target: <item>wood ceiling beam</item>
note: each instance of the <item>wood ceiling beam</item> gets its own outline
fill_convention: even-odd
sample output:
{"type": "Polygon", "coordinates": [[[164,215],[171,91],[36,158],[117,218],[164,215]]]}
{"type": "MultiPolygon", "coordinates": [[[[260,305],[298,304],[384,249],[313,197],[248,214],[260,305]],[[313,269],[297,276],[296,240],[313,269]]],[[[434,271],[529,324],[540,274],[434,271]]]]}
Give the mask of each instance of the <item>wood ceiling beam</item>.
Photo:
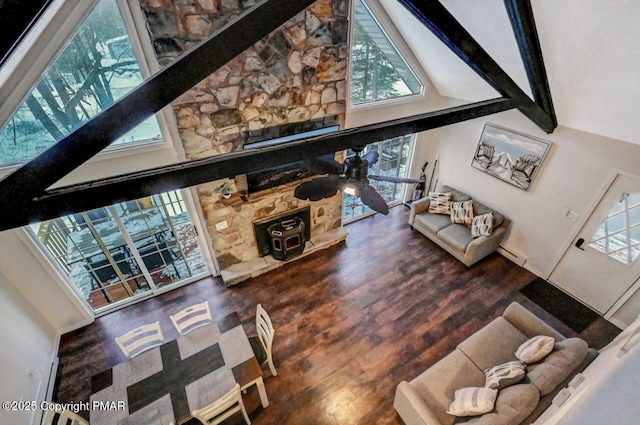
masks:
{"type": "Polygon", "coordinates": [[[32,28],[34,24],[42,15],[52,2],[52,0],[31,0],[27,1],[21,0],[2,0],[0,3],[0,26],[3,30],[3,35],[0,39],[0,67],[5,62],[24,38],[28,31],[32,28]]]}
{"type": "Polygon", "coordinates": [[[108,146],[114,141],[139,124],[270,33],[314,2],[314,0],[264,0],[212,34],[208,39],[202,42],[147,79],[142,84],[70,134],[10,174],[0,181],[0,205],[14,205],[27,202],[45,193],[48,188],[108,146]]]}
{"type": "Polygon", "coordinates": [[[470,104],[341,131],[312,138],[269,147],[244,150],[123,175],[50,190],[45,194],[27,202],[0,209],[0,231],[89,209],[199,184],[318,156],[355,146],[360,146],[394,137],[432,129],[516,108],[518,104],[509,98],[499,98],[470,104]]]}
{"type": "Polygon", "coordinates": [[[553,104],[545,66],[533,12],[531,4],[531,0],[504,0],[505,5],[517,43],[535,102],[542,107],[553,120],[554,126],[557,126],[557,120],[553,104]]]}
{"type": "Polygon", "coordinates": [[[526,116],[547,133],[551,133],[557,125],[555,118],[551,116],[525,93],[520,88],[440,2],[436,0],[425,1],[409,0],[397,0],[461,59],[489,84],[503,96],[511,98],[519,104],[518,109],[526,116]]]}

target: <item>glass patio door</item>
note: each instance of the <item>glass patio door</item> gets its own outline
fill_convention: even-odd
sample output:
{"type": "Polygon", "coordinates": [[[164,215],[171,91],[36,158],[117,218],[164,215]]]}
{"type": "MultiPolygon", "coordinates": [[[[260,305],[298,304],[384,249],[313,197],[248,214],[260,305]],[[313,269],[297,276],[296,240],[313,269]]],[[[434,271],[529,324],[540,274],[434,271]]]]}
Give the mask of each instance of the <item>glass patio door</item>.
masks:
{"type": "Polygon", "coordinates": [[[58,218],[30,226],[40,241],[66,274],[71,284],[97,313],[124,305],[141,297],[156,293],[163,288],[207,274],[207,267],[181,193],[174,191],[58,218]]]}
{"type": "MultiPolygon", "coordinates": [[[[379,155],[379,160],[373,167],[368,170],[370,174],[386,176],[406,177],[408,172],[408,159],[411,153],[413,143],[414,135],[406,135],[367,145],[362,154],[372,151],[378,151],[379,155]]],[[[402,202],[405,192],[407,184],[382,181],[375,181],[371,180],[370,183],[382,196],[389,206],[393,206],[402,202]]],[[[345,223],[351,222],[375,213],[375,212],[362,203],[361,199],[348,193],[344,192],[344,200],[343,219],[345,223]]],[[[346,156],[353,156],[353,152],[349,151],[346,156]]]]}

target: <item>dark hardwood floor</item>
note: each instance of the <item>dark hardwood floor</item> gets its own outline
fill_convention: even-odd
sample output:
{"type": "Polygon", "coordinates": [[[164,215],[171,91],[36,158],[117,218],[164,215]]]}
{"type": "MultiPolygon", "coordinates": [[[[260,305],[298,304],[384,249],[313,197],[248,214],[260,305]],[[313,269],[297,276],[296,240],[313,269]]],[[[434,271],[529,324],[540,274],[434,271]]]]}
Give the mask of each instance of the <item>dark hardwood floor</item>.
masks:
{"type": "Polygon", "coordinates": [[[265,367],[265,381],[270,403],[267,409],[258,408],[255,394],[250,393],[248,403],[253,424],[402,424],[392,406],[396,384],[402,380],[410,380],[453,350],[458,343],[502,313],[511,301],[518,301],[567,336],[580,336],[593,347],[601,348],[620,332],[603,319],[599,319],[578,335],[517,291],[536,276],[496,253],[469,269],[407,225],[408,209],[399,205],[386,217],[378,214],[347,226],[349,233],[346,243],[322,251],[230,288],[226,288],[220,279],[208,278],[97,319],[94,324],[62,336],[54,401],[61,402],[89,400],[91,376],[125,360],[113,338],[137,326],[159,320],[168,340],[177,336],[168,316],[187,306],[208,299],[215,319],[237,310],[249,335],[254,334],[255,306],[260,302],[269,313],[275,326],[274,358],[278,373],[274,378],[265,367]]]}

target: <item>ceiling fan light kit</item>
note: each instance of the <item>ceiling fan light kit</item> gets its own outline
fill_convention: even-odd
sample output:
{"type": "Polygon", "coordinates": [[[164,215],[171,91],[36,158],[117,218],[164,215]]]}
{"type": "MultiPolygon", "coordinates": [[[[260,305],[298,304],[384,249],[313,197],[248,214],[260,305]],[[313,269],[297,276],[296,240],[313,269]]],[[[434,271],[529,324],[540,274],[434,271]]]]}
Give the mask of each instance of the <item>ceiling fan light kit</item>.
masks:
{"type": "Polygon", "coordinates": [[[315,178],[299,185],[294,192],[294,196],[299,199],[315,201],[334,196],[339,190],[361,198],[363,204],[375,211],[386,215],[390,212],[386,202],[374,187],[370,185],[369,180],[386,181],[394,183],[418,183],[420,180],[389,176],[369,175],[367,170],[379,160],[379,153],[375,151],[370,151],[361,156],[360,155],[364,147],[351,148],[356,154],[345,159],[344,165],[334,160],[320,157],[305,161],[305,165],[314,173],[328,176],[315,178]]]}

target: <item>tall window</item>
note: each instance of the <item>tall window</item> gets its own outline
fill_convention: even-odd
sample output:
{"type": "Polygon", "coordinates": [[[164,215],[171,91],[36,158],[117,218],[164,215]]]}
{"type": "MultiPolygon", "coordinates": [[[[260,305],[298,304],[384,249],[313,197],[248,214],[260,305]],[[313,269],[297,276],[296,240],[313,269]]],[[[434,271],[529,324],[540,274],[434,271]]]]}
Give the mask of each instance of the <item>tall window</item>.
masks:
{"type": "Polygon", "coordinates": [[[354,14],[355,22],[351,48],[351,105],[359,105],[421,93],[422,86],[416,77],[371,12],[362,0],[356,0],[354,4],[354,14]]]}
{"type": "MultiPolygon", "coordinates": [[[[24,162],[34,157],[96,115],[142,82],[143,78],[121,15],[115,0],[101,0],[52,64],[44,74],[22,104],[0,131],[0,166],[24,162]]],[[[156,117],[152,117],[113,143],[117,145],[160,139],[161,135],[156,117]]]]}

